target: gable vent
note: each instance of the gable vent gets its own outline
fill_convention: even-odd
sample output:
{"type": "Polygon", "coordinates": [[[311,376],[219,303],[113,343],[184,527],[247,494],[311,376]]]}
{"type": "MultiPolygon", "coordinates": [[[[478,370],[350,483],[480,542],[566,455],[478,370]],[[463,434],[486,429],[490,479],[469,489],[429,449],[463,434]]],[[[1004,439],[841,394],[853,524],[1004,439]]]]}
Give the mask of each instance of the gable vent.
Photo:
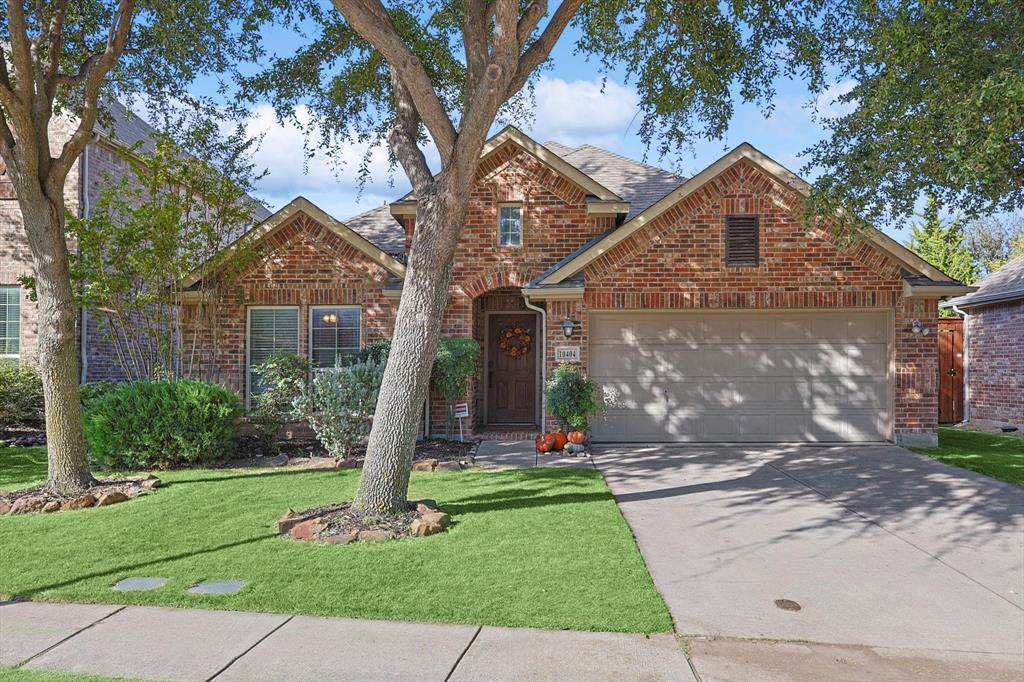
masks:
{"type": "Polygon", "coordinates": [[[726,253],[725,262],[727,266],[744,267],[756,267],[759,263],[759,222],[757,216],[734,215],[726,217],[725,244],[726,253]]]}

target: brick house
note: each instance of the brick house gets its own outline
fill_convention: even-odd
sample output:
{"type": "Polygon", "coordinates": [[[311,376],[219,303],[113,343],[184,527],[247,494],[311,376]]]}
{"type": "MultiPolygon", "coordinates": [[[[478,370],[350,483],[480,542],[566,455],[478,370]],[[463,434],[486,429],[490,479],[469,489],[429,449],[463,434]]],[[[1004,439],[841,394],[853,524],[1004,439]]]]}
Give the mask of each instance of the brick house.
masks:
{"type": "MultiPolygon", "coordinates": [[[[35,363],[37,348],[37,308],[18,283],[20,276],[31,276],[33,269],[31,254],[23,229],[21,213],[12,184],[0,160],[0,358],[28,363],[35,363]]],[[[103,104],[109,115],[109,125],[97,124],[98,131],[70,172],[65,185],[65,204],[69,213],[78,217],[88,217],[106,186],[130,174],[131,170],[122,155],[123,150],[139,143],[142,151],[152,151],[156,130],[116,101],[109,101],[103,104]]],[[[84,311],[78,317],[81,381],[120,380],[123,374],[112,345],[106,338],[102,323],[84,311]]],[[[76,122],[66,118],[56,118],[52,124],[51,135],[52,153],[59,153],[60,148],[73,131],[76,122]]],[[[262,220],[269,216],[269,210],[254,201],[255,215],[262,220]]]]}
{"type": "Polygon", "coordinates": [[[1024,322],[1024,256],[1020,256],[979,281],[975,292],[946,301],[942,305],[962,313],[964,317],[964,371],[965,375],[964,410],[965,421],[1011,424],[1024,428],[1024,322]]]}
{"type": "MultiPolygon", "coordinates": [[[[467,213],[442,334],[476,338],[483,347],[483,370],[471,381],[469,426],[482,437],[526,436],[552,424],[544,413],[542,385],[559,362],[577,363],[599,384],[604,408],[591,427],[596,439],[608,441],[893,441],[903,443],[936,442],[938,377],[935,333],[938,299],[971,291],[877,230],[843,249],[824,231],[805,229],[801,214],[807,183],[745,143],[690,179],[590,146],[541,145],[510,126],[487,142],[467,213]],[[529,351],[511,355],[507,332],[523,329],[511,342],[529,351]]],[[[300,196],[242,237],[256,254],[222,286],[216,334],[206,325],[186,324],[186,340],[210,354],[221,381],[247,396],[254,390],[250,369],[256,360],[282,348],[306,354],[319,366],[332,366],[338,356],[390,335],[404,274],[403,256],[415,234],[415,199],[408,197],[340,222],[300,196]]],[[[443,429],[445,407],[433,398],[426,412],[434,433],[443,429]]],[[[190,303],[182,310],[186,323],[197,315],[198,306],[190,303]]],[[[197,287],[202,275],[196,274],[185,284],[197,287]]],[[[205,277],[225,277],[212,267],[205,277]]]]}

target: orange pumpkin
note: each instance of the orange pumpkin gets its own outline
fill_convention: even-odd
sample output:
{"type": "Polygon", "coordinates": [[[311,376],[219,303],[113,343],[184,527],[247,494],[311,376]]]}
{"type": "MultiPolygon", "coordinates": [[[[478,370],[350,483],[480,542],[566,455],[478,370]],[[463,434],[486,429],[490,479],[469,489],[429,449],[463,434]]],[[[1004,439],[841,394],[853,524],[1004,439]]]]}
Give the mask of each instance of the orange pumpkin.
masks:
{"type": "Polygon", "coordinates": [[[549,434],[554,440],[554,450],[559,451],[563,450],[568,440],[567,436],[564,432],[560,431],[556,431],[549,434]]]}
{"type": "Polygon", "coordinates": [[[550,434],[545,434],[537,438],[535,442],[536,449],[540,452],[545,453],[550,452],[554,449],[555,443],[555,438],[550,434]]]}
{"type": "Polygon", "coordinates": [[[572,431],[567,434],[568,442],[575,444],[583,444],[587,434],[583,431],[572,431]]]}

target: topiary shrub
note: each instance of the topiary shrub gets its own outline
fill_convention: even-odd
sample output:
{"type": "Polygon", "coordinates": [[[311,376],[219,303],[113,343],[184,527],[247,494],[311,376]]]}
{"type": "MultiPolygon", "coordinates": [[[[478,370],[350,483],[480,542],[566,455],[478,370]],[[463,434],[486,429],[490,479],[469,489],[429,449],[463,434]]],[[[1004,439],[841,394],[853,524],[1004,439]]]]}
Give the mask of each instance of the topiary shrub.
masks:
{"type": "Polygon", "coordinates": [[[215,383],[192,380],[140,381],[124,384],[87,403],[84,416],[85,434],[91,455],[97,463],[112,468],[143,468],[204,464],[229,456],[244,411],[241,401],[235,393],[215,383]]]}
{"type": "Polygon", "coordinates": [[[38,372],[34,367],[7,360],[0,360],[0,432],[15,426],[41,426],[44,421],[44,407],[42,383],[38,372]]]}
{"type": "Polygon", "coordinates": [[[595,396],[596,392],[596,384],[584,376],[579,368],[571,364],[564,363],[555,369],[546,386],[545,395],[548,410],[560,424],[576,431],[585,430],[591,416],[596,414],[598,407],[595,396]]]}
{"type": "Polygon", "coordinates": [[[439,341],[435,359],[432,369],[432,381],[439,395],[446,403],[448,407],[446,429],[448,439],[453,436],[454,426],[454,402],[466,394],[468,387],[468,378],[478,371],[481,349],[479,343],[469,338],[446,338],[439,341]]]}
{"type": "Polygon", "coordinates": [[[280,351],[273,354],[263,362],[254,367],[262,390],[251,398],[251,418],[258,431],[265,446],[270,446],[274,437],[283,424],[299,417],[295,412],[294,403],[306,387],[310,369],[309,359],[292,352],[280,351]]]}
{"type": "Polygon", "coordinates": [[[307,420],[317,437],[328,452],[334,457],[347,457],[354,447],[364,442],[369,433],[385,366],[383,362],[363,361],[316,372],[311,386],[296,402],[296,408],[307,420]]]}

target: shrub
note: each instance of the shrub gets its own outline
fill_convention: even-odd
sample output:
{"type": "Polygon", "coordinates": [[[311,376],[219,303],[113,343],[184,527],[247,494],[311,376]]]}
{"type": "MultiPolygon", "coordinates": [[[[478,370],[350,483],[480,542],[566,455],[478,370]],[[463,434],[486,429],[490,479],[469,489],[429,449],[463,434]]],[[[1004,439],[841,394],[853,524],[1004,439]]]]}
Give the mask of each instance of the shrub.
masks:
{"type": "Polygon", "coordinates": [[[454,401],[466,394],[468,387],[468,378],[478,371],[481,348],[478,342],[469,338],[447,338],[440,340],[432,370],[432,379],[440,397],[448,404],[447,437],[452,437],[454,425],[454,401]]]}
{"type": "Polygon", "coordinates": [[[252,398],[252,419],[265,444],[269,445],[277,432],[283,424],[296,418],[294,403],[306,387],[310,369],[310,362],[304,357],[295,353],[279,350],[254,368],[263,390],[252,398]]]}
{"type": "Polygon", "coordinates": [[[102,396],[90,401],[85,409],[85,433],[90,452],[97,463],[113,468],[144,468],[185,464],[200,464],[212,462],[229,454],[244,411],[241,402],[235,393],[217,384],[195,380],[157,381],[147,380],[123,384],[102,396]]]}
{"type": "Polygon", "coordinates": [[[345,364],[372,362],[380,364],[386,364],[389,356],[391,345],[390,339],[386,339],[373,342],[367,345],[359,351],[348,356],[348,360],[345,364]]]}
{"type": "Polygon", "coordinates": [[[306,418],[317,437],[331,455],[337,457],[347,457],[353,448],[365,440],[369,432],[385,366],[383,362],[363,361],[316,372],[311,386],[296,402],[296,409],[306,418]]]}
{"type": "Polygon", "coordinates": [[[33,367],[6,360],[0,360],[0,431],[15,426],[40,426],[44,420],[44,407],[42,383],[37,370],[33,367]]]}
{"type": "Polygon", "coordinates": [[[585,430],[590,417],[596,414],[598,407],[595,396],[597,387],[593,381],[584,376],[578,367],[565,363],[555,369],[547,384],[545,392],[548,410],[562,426],[567,426],[573,430],[585,430]]]}
{"type": "Polygon", "coordinates": [[[83,406],[96,399],[103,396],[117,388],[120,385],[116,382],[105,380],[100,380],[85,383],[80,385],[80,399],[83,406]]]}

